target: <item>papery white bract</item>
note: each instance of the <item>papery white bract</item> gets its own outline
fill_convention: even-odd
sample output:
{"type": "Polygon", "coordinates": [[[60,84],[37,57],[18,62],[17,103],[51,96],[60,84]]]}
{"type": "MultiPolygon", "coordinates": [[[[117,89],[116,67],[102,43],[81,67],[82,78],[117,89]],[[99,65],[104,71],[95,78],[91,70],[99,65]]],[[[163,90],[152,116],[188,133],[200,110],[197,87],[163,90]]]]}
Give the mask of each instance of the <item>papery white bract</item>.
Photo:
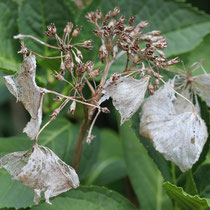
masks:
{"type": "Polygon", "coordinates": [[[195,87],[197,93],[206,103],[210,108],[210,74],[206,74],[208,73],[204,74],[193,77],[193,83],[195,87]]]}
{"type": "Polygon", "coordinates": [[[103,93],[104,93],[104,96],[100,99],[99,103],[101,103],[106,100],[110,97],[113,99],[113,104],[118,111],[120,112],[121,118],[121,125],[132,117],[141,105],[144,99],[145,93],[147,89],[149,78],[148,76],[141,79],[140,80],[124,76],[126,77],[121,77],[119,78],[115,81],[113,83],[108,80],[106,84],[105,85],[103,93]]]}
{"type": "MultiPolygon", "coordinates": [[[[199,117],[197,113],[193,112],[192,106],[185,105],[180,97],[176,99],[174,92],[165,85],[156,91],[154,95],[149,97],[145,102],[142,108],[142,113],[140,125],[140,134],[147,137],[152,140],[154,146],[167,160],[171,160],[173,162],[184,172],[191,168],[196,161],[198,160],[208,136],[206,126],[204,121],[199,117]],[[184,107],[183,111],[180,110],[184,107]]],[[[173,86],[173,82],[170,82],[169,85],[173,86]]]]}
{"type": "Polygon", "coordinates": [[[4,77],[6,85],[10,92],[16,97],[17,101],[18,101],[22,102],[25,108],[29,113],[31,116],[31,120],[27,124],[23,131],[24,132],[32,139],[34,139],[39,130],[42,120],[42,103],[43,95],[41,92],[40,87],[37,86],[35,81],[36,67],[36,60],[34,55],[30,55],[25,58],[24,57],[24,61],[22,65],[23,71],[21,70],[16,74],[15,75],[7,76],[4,77]]]}
{"type": "Polygon", "coordinates": [[[27,151],[20,152],[16,152],[6,155],[0,159],[0,168],[5,168],[9,172],[13,179],[15,179],[21,182],[25,185],[34,189],[34,201],[37,205],[41,195],[41,191],[45,191],[44,195],[47,203],[51,204],[49,200],[50,197],[56,196],[72,188],[77,188],[79,185],[79,179],[74,169],[65,163],[52,151],[48,148],[43,146],[39,146],[36,144],[33,148],[27,151]]]}

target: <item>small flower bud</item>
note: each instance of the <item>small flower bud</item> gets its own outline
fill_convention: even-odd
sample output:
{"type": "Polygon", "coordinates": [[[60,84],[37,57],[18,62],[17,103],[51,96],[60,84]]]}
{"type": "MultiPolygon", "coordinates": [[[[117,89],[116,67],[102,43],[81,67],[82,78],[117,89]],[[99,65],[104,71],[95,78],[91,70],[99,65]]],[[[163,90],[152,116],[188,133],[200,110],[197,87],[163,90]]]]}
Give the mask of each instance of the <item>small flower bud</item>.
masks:
{"type": "Polygon", "coordinates": [[[113,58],[115,58],[118,52],[118,46],[116,44],[113,48],[112,53],[113,58]]]}
{"type": "Polygon", "coordinates": [[[94,63],[91,61],[87,61],[85,65],[85,69],[87,73],[89,73],[93,71],[93,69],[94,63]]]}
{"type": "Polygon", "coordinates": [[[55,96],[57,97],[52,100],[57,101],[59,101],[59,103],[62,99],[63,98],[59,96],[55,96]]]}
{"type": "Polygon", "coordinates": [[[96,13],[94,14],[96,14],[96,18],[100,21],[101,21],[102,15],[101,11],[97,10],[96,9],[96,13]]]}
{"type": "Polygon", "coordinates": [[[72,58],[70,54],[67,54],[65,58],[64,65],[65,63],[65,68],[70,72],[72,72],[74,67],[74,64],[72,58]]]}
{"type": "Polygon", "coordinates": [[[180,62],[179,58],[177,57],[168,61],[163,64],[164,66],[168,66],[173,65],[180,62]]]}
{"type": "Polygon", "coordinates": [[[155,79],[154,86],[155,89],[159,88],[159,80],[157,79],[155,79]]]}
{"type": "Polygon", "coordinates": [[[77,55],[81,60],[83,60],[83,56],[81,52],[81,51],[76,48],[75,47],[77,55]]]}
{"type": "Polygon", "coordinates": [[[154,88],[152,84],[150,83],[148,87],[148,91],[150,95],[153,95],[154,93],[154,88]]]}
{"type": "Polygon", "coordinates": [[[72,22],[68,22],[65,28],[64,27],[64,32],[70,34],[73,28],[73,23],[72,22]]]}
{"type": "Polygon", "coordinates": [[[99,68],[93,71],[92,71],[89,73],[88,74],[91,79],[93,79],[99,76],[100,72],[99,74],[100,66],[99,68]]]}
{"type": "Polygon", "coordinates": [[[129,19],[129,21],[128,21],[131,26],[134,26],[135,21],[135,17],[133,16],[132,15],[129,19]]]}
{"type": "Polygon", "coordinates": [[[56,33],[56,27],[54,23],[52,23],[48,26],[47,27],[46,35],[49,36],[57,34],[56,33]]]}
{"type": "Polygon", "coordinates": [[[82,28],[83,27],[79,27],[75,28],[72,34],[72,37],[74,37],[78,36],[82,28]]]}
{"type": "Polygon", "coordinates": [[[60,67],[60,71],[62,75],[65,75],[65,65],[63,61],[62,60],[60,67]]]}
{"type": "Polygon", "coordinates": [[[77,102],[73,101],[70,106],[68,112],[73,115],[74,115],[74,113],[76,109],[76,103],[77,102]]]}
{"type": "Polygon", "coordinates": [[[165,59],[166,59],[166,56],[164,52],[160,50],[156,49],[158,50],[156,50],[161,57],[165,59]]]}
{"type": "Polygon", "coordinates": [[[65,80],[63,76],[56,71],[54,69],[54,75],[52,72],[51,76],[52,74],[57,80],[64,81],[65,80]]]}
{"type": "Polygon", "coordinates": [[[155,36],[157,36],[161,35],[161,31],[155,30],[152,31],[148,33],[151,34],[155,36]]]}
{"type": "Polygon", "coordinates": [[[104,113],[109,114],[110,112],[110,110],[106,107],[101,107],[101,111],[104,113]]]}
{"type": "Polygon", "coordinates": [[[120,8],[119,7],[115,7],[112,13],[112,16],[115,17],[120,13],[120,8]]]}
{"type": "Polygon", "coordinates": [[[77,77],[82,77],[85,71],[85,67],[84,63],[82,63],[78,65],[76,69],[76,74],[79,76],[77,77]]]}
{"type": "Polygon", "coordinates": [[[104,62],[106,57],[108,53],[105,45],[103,44],[102,44],[99,50],[99,56],[103,64],[103,62],[104,62]]]}

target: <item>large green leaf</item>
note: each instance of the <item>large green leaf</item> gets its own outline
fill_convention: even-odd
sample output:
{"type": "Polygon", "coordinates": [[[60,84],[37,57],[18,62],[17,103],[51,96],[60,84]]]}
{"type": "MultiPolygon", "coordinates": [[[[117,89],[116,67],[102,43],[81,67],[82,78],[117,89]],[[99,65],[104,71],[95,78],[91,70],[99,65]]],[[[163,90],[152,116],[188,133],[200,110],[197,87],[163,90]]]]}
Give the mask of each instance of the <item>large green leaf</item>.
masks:
{"type": "Polygon", "coordinates": [[[149,157],[147,152],[143,145],[141,144],[135,134],[132,130],[130,126],[131,122],[126,122],[120,129],[121,138],[123,143],[123,149],[129,177],[140,204],[141,208],[146,210],[149,209],[170,209],[171,205],[169,200],[162,188],[162,183],[163,179],[158,169],[150,157],[149,157]]]}
{"type": "Polygon", "coordinates": [[[206,164],[202,166],[195,172],[194,176],[195,178],[194,177],[199,193],[199,195],[203,195],[208,188],[209,188],[210,184],[210,175],[209,177],[210,171],[210,164],[206,164]]]}
{"type": "Polygon", "coordinates": [[[58,209],[81,210],[85,209],[86,210],[104,209],[111,210],[109,209],[116,210],[135,209],[135,207],[125,198],[119,194],[113,191],[109,190],[105,188],[93,187],[79,187],[79,188],[75,190],[71,190],[63,194],[60,195],[63,197],[59,197],[52,199],[51,200],[53,205],[51,206],[45,203],[31,209],[47,210],[50,209],[58,209]]]}
{"type": "Polygon", "coordinates": [[[162,184],[164,188],[167,192],[170,197],[179,205],[180,209],[191,210],[200,210],[209,209],[210,205],[209,200],[202,198],[201,198],[197,195],[193,196],[189,194],[186,193],[182,188],[172,184],[170,182],[166,182],[162,184]]]}
{"type": "MultiPolygon", "coordinates": [[[[203,64],[204,67],[207,72],[210,73],[210,61],[209,57],[210,53],[210,35],[207,35],[204,39],[200,44],[200,45],[195,48],[195,49],[190,52],[183,54],[179,56],[184,62],[186,66],[186,68],[188,68],[195,62],[199,62],[199,61],[204,59],[203,64]]],[[[193,73],[196,75],[198,75],[203,73],[202,69],[200,68],[193,73]]]]}
{"type": "MultiPolygon", "coordinates": [[[[36,1],[30,0],[24,0],[19,11],[19,20],[18,18],[19,33],[32,35],[46,42],[48,41],[48,37],[44,35],[47,26],[51,23],[55,23],[58,33],[62,33],[59,35],[62,36],[63,30],[67,22],[71,21],[74,22],[73,14],[77,11],[73,11],[67,4],[67,1],[63,0],[40,0],[36,1]]],[[[48,49],[32,40],[27,39],[26,42],[27,47],[32,50],[43,55],[48,54],[48,49]]],[[[71,2],[72,7],[74,5],[74,1],[69,1],[71,2]]],[[[54,39],[54,45],[56,42],[54,39]]]]}
{"type": "MultiPolygon", "coordinates": [[[[198,45],[202,40],[205,35],[209,33],[210,21],[209,16],[189,6],[182,2],[178,2],[166,0],[159,0],[137,1],[133,0],[129,1],[129,4],[126,0],[118,1],[116,0],[107,2],[106,0],[94,0],[80,15],[78,19],[78,23],[83,23],[88,20],[84,18],[87,12],[94,11],[99,8],[105,14],[108,10],[112,10],[115,6],[119,6],[121,9],[121,13],[127,17],[134,15],[137,23],[143,20],[147,20],[150,22],[150,26],[148,30],[161,30],[167,38],[169,42],[169,46],[166,50],[166,54],[169,56],[178,54],[190,51],[198,45]]],[[[92,24],[89,23],[85,24],[87,29],[85,33],[81,34],[84,38],[84,39],[91,36],[92,39],[95,39],[92,32],[93,28],[92,24]]],[[[92,54],[96,59],[96,54],[92,54]]],[[[97,42],[98,45],[101,42],[97,42]]]]}
{"type": "Polygon", "coordinates": [[[124,159],[123,160],[122,145],[119,136],[113,131],[108,129],[105,129],[101,130],[101,147],[98,158],[97,162],[94,165],[88,177],[85,182],[87,184],[107,185],[126,176],[127,172],[124,159]]]}
{"type": "Polygon", "coordinates": [[[13,36],[18,33],[17,22],[17,18],[18,14],[17,13],[17,9],[18,5],[14,2],[10,0],[6,1],[1,0],[0,3],[0,12],[1,16],[0,21],[0,26],[1,30],[0,37],[1,40],[0,45],[0,70],[2,70],[8,72],[13,72],[17,71],[18,64],[17,61],[17,56],[18,44],[14,39],[13,41],[13,36]]]}
{"type": "Polygon", "coordinates": [[[6,171],[0,170],[0,208],[4,208],[2,207],[8,208],[12,207],[17,208],[25,208],[34,205],[33,200],[33,191],[32,189],[25,186],[21,183],[15,180],[11,180],[11,178],[9,174],[7,173],[3,173],[6,171]]]}

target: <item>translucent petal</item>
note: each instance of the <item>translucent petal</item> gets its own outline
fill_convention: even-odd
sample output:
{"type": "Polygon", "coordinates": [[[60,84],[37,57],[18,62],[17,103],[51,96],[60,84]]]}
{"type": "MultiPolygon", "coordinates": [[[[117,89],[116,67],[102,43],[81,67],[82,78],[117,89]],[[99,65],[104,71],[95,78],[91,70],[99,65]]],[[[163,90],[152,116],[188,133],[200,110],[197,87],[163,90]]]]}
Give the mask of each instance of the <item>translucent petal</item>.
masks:
{"type": "Polygon", "coordinates": [[[40,193],[45,190],[45,194],[44,192],[46,202],[50,204],[49,198],[55,196],[64,192],[72,188],[77,188],[79,185],[79,179],[74,169],[65,163],[53,152],[49,148],[42,146],[35,145],[32,150],[21,152],[17,152],[9,154],[5,156],[0,159],[0,168],[5,168],[10,174],[13,178],[21,182],[25,185],[34,189],[34,201],[37,205],[40,197],[40,193]]]}
{"type": "Polygon", "coordinates": [[[145,102],[142,108],[142,113],[140,125],[140,131],[141,135],[145,136],[152,140],[154,146],[166,159],[171,161],[175,163],[183,172],[191,168],[194,163],[199,159],[200,154],[207,139],[207,129],[204,121],[194,112],[192,112],[192,106],[185,106],[181,103],[180,98],[176,99],[174,93],[166,86],[162,86],[154,95],[149,97],[145,102]],[[181,108],[184,110],[181,113],[181,108]]]}
{"type": "Polygon", "coordinates": [[[203,74],[201,75],[200,75],[193,77],[194,83],[192,84],[194,84],[198,95],[206,102],[209,107],[210,107],[210,74],[203,74]]]}
{"type": "Polygon", "coordinates": [[[10,92],[16,97],[17,101],[18,101],[22,102],[25,108],[29,113],[31,115],[31,119],[27,124],[23,131],[24,132],[32,139],[34,139],[39,130],[42,120],[42,103],[43,95],[40,90],[40,89],[36,84],[35,80],[36,68],[36,63],[35,56],[33,55],[29,55],[29,56],[25,58],[23,63],[22,66],[23,71],[20,70],[17,74],[4,77],[6,85],[10,92]]]}
{"type": "Polygon", "coordinates": [[[104,91],[104,95],[98,103],[102,103],[105,99],[106,101],[110,96],[113,100],[113,104],[118,111],[120,112],[121,118],[121,124],[130,119],[133,115],[138,109],[142,103],[144,99],[145,93],[147,89],[149,78],[150,77],[145,77],[139,80],[135,79],[131,77],[120,77],[119,79],[112,83],[111,84],[108,80],[108,84],[105,85],[104,91]]]}

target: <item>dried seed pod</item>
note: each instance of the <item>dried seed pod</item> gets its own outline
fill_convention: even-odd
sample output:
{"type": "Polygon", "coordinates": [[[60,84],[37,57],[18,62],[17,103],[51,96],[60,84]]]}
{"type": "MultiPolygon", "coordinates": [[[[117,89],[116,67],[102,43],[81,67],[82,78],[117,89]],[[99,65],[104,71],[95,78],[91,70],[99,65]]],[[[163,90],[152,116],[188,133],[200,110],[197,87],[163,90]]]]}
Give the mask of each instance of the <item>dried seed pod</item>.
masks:
{"type": "Polygon", "coordinates": [[[14,75],[4,76],[5,83],[10,92],[16,97],[17,101],[18,101],[22,102],[25,108],[29,113],[31,117],[31,120],[27,124],[23,131],[24,132],[32,139],[34,139],[38,132],[42,121],[42,104],[43,94],[40,87],[38,87],[35,81],[36,67],[36,60],[34,55],[30,55],[26,57],[25,56],[23,63],[23,69],[20,69],[20,71],[14,75]]]}
{"type": "MultiPolygon", "coordinates": [[[[156,150],[163,154],[163,155],[167,160],[171,160],[173,162],[184,172],[191,168],[194,163],[198,160],[208,136],[206,126],[204,121],[192,110],[192,106],[184,110],[180,113],[176,112],[177,108],[181,103],[174,104],[176,103],[174,101],[181,99],[176,98],[173,91],[165,85],[156,91],[154,95],[149,97],[145,102],[142,108],[140,127],[140,134],[147,137],[152,140],[153,143],[156,150]]],[[[173,88],[173,81],[168,83],[173,88]]],[[[177,109],[181,111],[180,107],[177,109]]]]}
{"type": "Polygon", "coordinates": [[[115,17],[120,13],[120,8],[119,7],[115,7],[113,11],[112,12],[112,16],[115,17]]]}
{"type": "Polygon", "coordinates": [[[147,87],[149,79],[149,77],[145,77],[139,80],[129,77],[121,77],[114,81],[113,83],[113,78],[111,77],[106,83],[104,87],[103,96],[99,101],[99,104],[106,100],[110,97],[113,99],[113,104],[118,111],[120,112],[121,118],[121,124],[130,119],[133,115],[138,109],[141,105],[144,99],[144,97],[147,87]]]}
{"type": "Polygon", "coordinates": [[[74,67],[74,63],[72,58],[70,54],[67,54],[64,61],[65,67],[70,73],[72,72],[74,67]]]}
{"type": "Polygon", "coordinates": [[[68,22],[65,28],[64,29],[64,33],[66,33],[70,34],[73,28],[73,23],[72,22],[68,22]]]}
{"type": "Polygon", "coordinates": [[[69,108],[69,112],[70,114],[74,115],[75,109],[76,111],[76,103],[77,102],[73,101],[70,106],[69,108]]]}
{"type": "Polygon", "coordinates": [[[13,179],[15,179],[21,182],[25,185],[29,187],[34,189],[34,201],[37,205],[39,203],[39,199],[41,196],[41,192],[45,191],[44,195],[46,203],[51,204],[49,198],[56,196],[62,193],[67,191],[72,188],[77,188],[79,185],[79,179],[74,169],[65,163],[52,151],[48,148],[43,146],[38,146],[36,143],[33,148],[27,151],[11,153],[0,158],[0,168],[4,168],[9,172],[13,179]]]}
{"type": "Polygon", "coordinates": [[[72,37],[74,37],[78,36],[82,28],[83,27],[77,27],[77,29],[76,27],[72,33],[72,37]]]}
{"type": "Polygon", "coordinates": [[[132,15],[129,19],[129,21],[128,21],[131,26],[134,26],[135,21],[135,17],[133,16],[132,15]]]}

